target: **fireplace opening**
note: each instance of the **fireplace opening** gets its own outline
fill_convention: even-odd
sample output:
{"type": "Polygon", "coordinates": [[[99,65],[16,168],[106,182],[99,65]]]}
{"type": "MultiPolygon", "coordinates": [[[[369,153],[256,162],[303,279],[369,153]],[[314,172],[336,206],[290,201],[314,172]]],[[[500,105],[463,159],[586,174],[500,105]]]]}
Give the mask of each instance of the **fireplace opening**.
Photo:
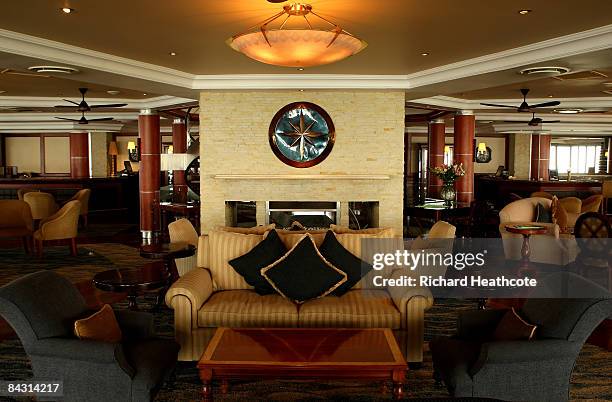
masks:
{"type": "Polygon", "coordinates": [[[325,229],[329,228],[331,224],[338,224],[340,215],[340,203],[331,201],[268,201],[266,204],[266,224],[275,223],[277,228],[289,229],[293,228],[318,229],[325,229]]]}

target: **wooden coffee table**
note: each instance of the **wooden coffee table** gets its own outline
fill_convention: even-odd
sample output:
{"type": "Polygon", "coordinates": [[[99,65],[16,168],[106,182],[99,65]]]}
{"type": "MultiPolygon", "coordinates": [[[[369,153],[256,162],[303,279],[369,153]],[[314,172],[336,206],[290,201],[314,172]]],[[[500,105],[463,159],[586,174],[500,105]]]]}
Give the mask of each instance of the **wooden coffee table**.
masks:
{"type": "Polygon", "coordinates": [[[402,398],[407,364],[390,329],[277,328],[273,329],[254,328],[240,329],[218,328],[216,332],[197,365],[203,385],[202,392],[203,400],[212,401],[212,380],[221,380],[221,391],[226,393],[229,379],[262,378],[329,379],[354,379],[388,381],[393,381],[393,396],[397,399],[402,398]]]}

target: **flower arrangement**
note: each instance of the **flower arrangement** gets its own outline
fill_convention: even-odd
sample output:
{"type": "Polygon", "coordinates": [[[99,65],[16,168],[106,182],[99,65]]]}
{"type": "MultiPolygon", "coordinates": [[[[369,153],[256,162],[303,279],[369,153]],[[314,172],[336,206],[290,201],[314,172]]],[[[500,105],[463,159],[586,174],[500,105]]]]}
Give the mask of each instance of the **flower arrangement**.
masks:
{"type": "Polygon", "coordinates": [[[452,184],[456,181],[461,177],[465,175],[465,171],[461,162],[460,164],[444,165],[432,168],[431,172],[444,182],[444,184],[452,184]]]}

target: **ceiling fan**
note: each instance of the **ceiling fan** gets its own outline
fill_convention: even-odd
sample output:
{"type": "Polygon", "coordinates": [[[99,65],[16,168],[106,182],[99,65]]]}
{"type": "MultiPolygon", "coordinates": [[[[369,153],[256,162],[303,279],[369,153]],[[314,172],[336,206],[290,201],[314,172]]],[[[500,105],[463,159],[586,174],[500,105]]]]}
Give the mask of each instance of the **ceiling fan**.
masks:
{"type": "MultiPolygon", "coordinates": [[[[65,101],[72,104],[77,106],[76,110],[79,112],[87,112],[95,108],[112,108],[123,107],[127,105],[127,103],[104,104],[98,105],[89,105],[85,100],[85,96],[89,88],[79,88],[79,92],[82,94],[82,99],[80,103],[75,102],[67,99],[62,99],[65,101]]],[[[60,105],[54,107],[58,108],[69,108],[74,109],[74,106],[60,105]]]]}
{"type": "Polygon", "coordinates": [[[76,122],[79,124],[89,124],[90,122],[109,121],[113,120],[113,117],[98,118],[92,119],[87,119],[85,116],[85,112],[83,111],[81,112],[82,116],[80,119],[76,119],[60,117],[54,117],[57,119],[68,121],[76,122]]]}
{"type": "MultiPolygon", "coordinates": [[[[561,121],[559,120],[545,121],[541,118],[537,117],[535,117],[535,111],[532,115],[532,119],[530,121],[526,122],[529,126],[538,126],[542,124],[543,123],[558,123],[561,121]]],[[[504,121],[507,123],[522,123],[524,122],[510,121],[504,121]]]]}
{"type": "Polygon", "coordinates": [[[485,103],[481,103],[481,105],[495,107],[507,108],[511,108],[515,109],[519,112],[529,112],[536,108],[556,106],[560,105],[560,101],[552,101],[540,103],[539,104],[529,105],[526,100],[526,97],[529,92],[529,89],[524,88],[519,90],[523,96],[523,101],[518,107],[510,105],[506,105],[485,103]]]}

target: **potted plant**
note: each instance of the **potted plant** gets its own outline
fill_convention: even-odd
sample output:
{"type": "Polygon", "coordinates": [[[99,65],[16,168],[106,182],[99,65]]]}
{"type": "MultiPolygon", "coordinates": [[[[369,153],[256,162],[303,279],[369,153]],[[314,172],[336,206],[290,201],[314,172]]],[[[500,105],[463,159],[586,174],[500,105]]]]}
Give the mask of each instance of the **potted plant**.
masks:
{"type": "Polygon", "coordinates": [[[443,183],[443,185],[440,194],[441,198],[445,201],[445,205],[450,207],[455,199],[456,197],[455,182],[461,177],[465,175],[465,171],[463,167],[462,163],[457,164],[455,163],[451,165],[444,165],[432,168],[431,172],[439,178],[443,183]]]}

